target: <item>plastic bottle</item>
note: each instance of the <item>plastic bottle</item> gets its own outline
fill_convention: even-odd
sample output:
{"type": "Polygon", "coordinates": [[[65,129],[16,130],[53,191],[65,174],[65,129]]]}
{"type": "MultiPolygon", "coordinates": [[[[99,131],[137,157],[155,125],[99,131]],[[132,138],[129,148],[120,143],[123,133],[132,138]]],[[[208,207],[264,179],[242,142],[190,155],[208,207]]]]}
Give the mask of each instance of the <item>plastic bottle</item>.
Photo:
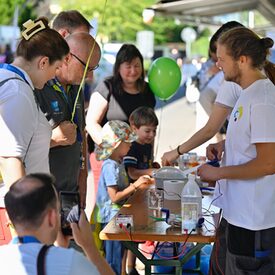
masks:
{"type": "Polygon", "coordinates": [[[196,227],[198,220],[201,216],[202,212],[202,195],[199,187],[195,180],[195,175],[191,174],[188,175],[188,180],[184,187],[183,187],[181,195],[181,205],[182,227],[182,233],[187,234],[185,233],[190,233],[191,231],[196,229],[196,227]]]}

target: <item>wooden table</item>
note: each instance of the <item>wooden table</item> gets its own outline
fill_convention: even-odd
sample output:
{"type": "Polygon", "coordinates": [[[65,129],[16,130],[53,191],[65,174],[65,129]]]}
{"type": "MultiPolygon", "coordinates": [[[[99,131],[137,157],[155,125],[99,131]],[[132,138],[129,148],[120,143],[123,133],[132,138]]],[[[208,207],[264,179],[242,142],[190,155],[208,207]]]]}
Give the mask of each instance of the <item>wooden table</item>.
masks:
{"type": "MultiPolygon", "coordinates": [[[[206,227],[204,227],[197,232],[187,235],[181,233],[181,228],[173,228],[164,221],[156,221],[149,216],[162,217],[164,214],[157,210],[148,209],[147,189],[145,188],[138,191],[130,197],[130,199],[123,205],[118,214],[129,214],[133,215],[134,226],[131,230],[131,234],[126,232],[118,226],[115,225],[115,216],[100,233],[100,239],[105,240],[119,240],[123,241],[125,246],[133,252],[145,265],[145,274],[151,274],[151,266],[175,266],[175,274],[182,274],[182,266],[194,255],[196,255],[196,271],[202,274],[200,271],[200,250],[207,244],[215,241],[215,228],[214,224],[217,224],[218,214],[205,217],[206,221],[205,222],[206,227]],[[171,259],[167,260],[159,259],[147,259],[138,249],[138,245],[135,241],[147,241],[145,240],[156,241],[179,242],[183,243],[187,241],[195,243],[195,246],[185,254],[183,258],[179,259],[171,259]]],[[[180,201],[164,200],[164,208],[168,208],[172,214],[180,214],[180,201]]],[[[208,209],[211,202],[211,196],[208,195],[203,197],[203,208],[208,209]]],[[[219,211],[216,207],[215,211],[219,211]]]]}

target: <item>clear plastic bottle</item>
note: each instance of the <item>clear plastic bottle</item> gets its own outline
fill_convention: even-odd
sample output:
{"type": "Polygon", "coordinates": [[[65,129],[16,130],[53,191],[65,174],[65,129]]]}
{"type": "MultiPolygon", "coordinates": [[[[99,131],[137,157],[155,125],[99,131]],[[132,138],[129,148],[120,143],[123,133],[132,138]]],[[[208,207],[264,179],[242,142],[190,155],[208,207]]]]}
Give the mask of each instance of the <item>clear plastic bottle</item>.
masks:
{"type": "Polygon", "coordinates": [[[198,220],[201,216],[202,212],[202,195],[199,187],[195,180],[195,175],[189,173],[187,182],[184,186],[182,190],[181,197],[181,205],[182,227],[182,233],[190,233],[192,229],[196,229],[196,227],[198,220]]]}

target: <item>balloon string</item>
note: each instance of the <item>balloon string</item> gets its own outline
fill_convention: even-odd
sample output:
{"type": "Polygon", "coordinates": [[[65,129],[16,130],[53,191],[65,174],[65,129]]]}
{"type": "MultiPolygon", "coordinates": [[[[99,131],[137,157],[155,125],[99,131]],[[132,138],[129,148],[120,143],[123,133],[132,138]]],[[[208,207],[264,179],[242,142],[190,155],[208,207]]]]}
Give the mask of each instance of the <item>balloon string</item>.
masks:
{"type": "MultiPolygon", "coordinates": [[[[96,42],[96,37],[97,39],[98,30],[96,34],[95,33],[94,41],[89,54],[87,61],[82,78],[81,82],[79,86],[76,98],[74,104],[72,112],[71,121],[72,123],[74,118],[76,110],[76,106],[78,101],[79,96],[85,82],[86,77],[90,61],[93,54],[96,42]]],[[[107,0],[105,0],[105,2],[102,16],[102,20],[101,25],[103,25],[105,21],[105,13],[107,4],[107,0]]],[[[100,28],[100,23],[99,26],[100,28]]]]}
{"type": "MultiPolygon", "coordinates": [[[[161,100],[158,101],[160,101],[162,106],[160,106],[159,122],[158,132],[157,141],[156,143],[155,141],[155,152],[154,156],[157,156],[158,155],[159,145],[161,133],[161,131],[162,125],[161,127],[162,121],[162,117],[163,109],[164,105],[161,100]]],[[[163,102],[166,103],[166,101],[163,102]]]]}

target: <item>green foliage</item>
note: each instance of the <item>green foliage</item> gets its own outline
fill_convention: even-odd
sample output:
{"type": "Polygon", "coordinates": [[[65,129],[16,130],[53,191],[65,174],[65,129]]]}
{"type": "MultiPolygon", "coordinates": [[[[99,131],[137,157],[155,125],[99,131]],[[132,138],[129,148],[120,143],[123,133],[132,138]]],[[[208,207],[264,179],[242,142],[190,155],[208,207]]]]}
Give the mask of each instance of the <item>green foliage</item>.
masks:
{"type": "Polygon", "coordinates": [[[85,15],[87,19],[97,18],[99,23],[99,36],[104,40],[107,36],[109,40],[114,41],[131,41],[135,40],[136,32],[142,29],[144,29],[142,19],[142,13],[143,9],[155,2],[147,0],[146,1],[134,0],[108,0],[105,9],[105,0],[91,1],[88,4],[86,0],[73,1],[75,0],[67,1],[69,0],[61,0],[61,5],[64,10],[69,9],[76,9],[85,15]]]}
{"type": "Polygon", "coordinates": [[[14,12],[17,4],[19,8],[19,11],[18,26],[22,28],[22,24],[29,19],[35,19],[37,16],[35,10],[35,9],[40,1],[44,1],[42,0],[27,0],[29,1],[23,0],[1,0],[0,3],[1,16],[0,19],[0,25],[12,25],[13,21],[14,12]]]}
{"type": "Polygon", "coordinates": [[[192,43],[192,45],[191,49],[192,55],[196,55],[201,56],[208,57],[208,56],[209,38],[206,36],[202,36],[192,43]]]}
{"type": "Polygon", "coordinates": [[[157,1],[151,0],[111,0],[107,1],[106,9],[104,11],[105,5],[105,0],[92,1],[88,3],[86,0],[78,0],[77,2],[73,0],[61,0],[60,3],[64,10],[69,9],[76,9],[83,13],[87,19],[98,18],[99,24],[99,28],[98,33],[99,37],[103,39],[107,37],[109,41],[136,41],[136,32],[142,30],[153,30],[155,33],[155,43],[160,44],[167,42],[180,41],[180,37],[179,34],[182,27],[175,24],[173,18],[156,16],[153,21],[153,23],[148,25],[143,22],[142,14],[143,10],[156,2],[157,1]]]}
{"type": "MultiPolygon", "coordinates": [[[[74,9],[78,10],[89,20],[97,17],[99,26],[98,35],[102,42],[113,41],[127,42],[136,41],[136,32],[143,30],[150,30],[154,31],[154,39],[155,45],[159,45],[174,42],[183,43],[180,37],[181,30],[187,26],[182,24],[176,25],[174,18],[170,17],[155,16],[151,24],[146,24],[143,22],[142,13],[144,9],[149,7],[157,1],[155,0],[108,0],[105,8],[106,0],[89,1],[85,0],[59,0],[63,10],[74,9]]],[[[199,53],[207,52],[208,44],[203,43],[199,48],[200,52],[199,53]],[[206,50],[201,48],[206,47],[206,50]]],[[[205,36],[203,32],[201,36],[205,36]]]]}
{"type": "Polygon", "coordinates": [[[11,25],[13,20],[13,16],[16,5],[21,5],[26,1],[22,0],[1,0],[0,3],[0,9],[1,13],[0,20],[0,25],[11,25]]]}
{"type": "Polygon", "coordinates": [[[34,9],[33,10],[33,6],[31,4],[27,4],[23,10],[21,10],[20,15],[18,21],[18,26],[22,29],[23,26],[22,26],[24,22],[25,22],[30,19],[34,20],[35,18],[36,20],[37,16],[34,9]]]}
{"type": "Polygon", "coordinates": [[[181,30],[187,26],[181,24],[176,26],[174,18],[170,17],[166,17],[156,16],[155,17],[151,25],[150,25],[146,28],[154,31],[155,35],[155,43],[158,44],[163,44],[169,42],[183,42],[180,37],[181,30]]]}
{"type": "Polygon", "coordinates": [[[155,16],[151,24],[145,24],[143,21],[142,14],[143,10],[157,2],[153,0],[108,0],[105,8],[106,0],[89,1],[85,0],[78,0],[77,2],[74,0],[59,0],[63,10],[72,9],[77,9],[89,20],[97,17],[99,26],[98,32],[98,36],[103,42],[112,41],[120,41],[127,42],[136,40],[136,32],[143,30],[150,30],[154,31],[154,39],[155,45],[166,44],[164,43],[175,42],[183,43],[180,37],[180,32],[186,25],[181,24],[179,25],[175,24],[174,18],[170,17],[155,16]]]}

